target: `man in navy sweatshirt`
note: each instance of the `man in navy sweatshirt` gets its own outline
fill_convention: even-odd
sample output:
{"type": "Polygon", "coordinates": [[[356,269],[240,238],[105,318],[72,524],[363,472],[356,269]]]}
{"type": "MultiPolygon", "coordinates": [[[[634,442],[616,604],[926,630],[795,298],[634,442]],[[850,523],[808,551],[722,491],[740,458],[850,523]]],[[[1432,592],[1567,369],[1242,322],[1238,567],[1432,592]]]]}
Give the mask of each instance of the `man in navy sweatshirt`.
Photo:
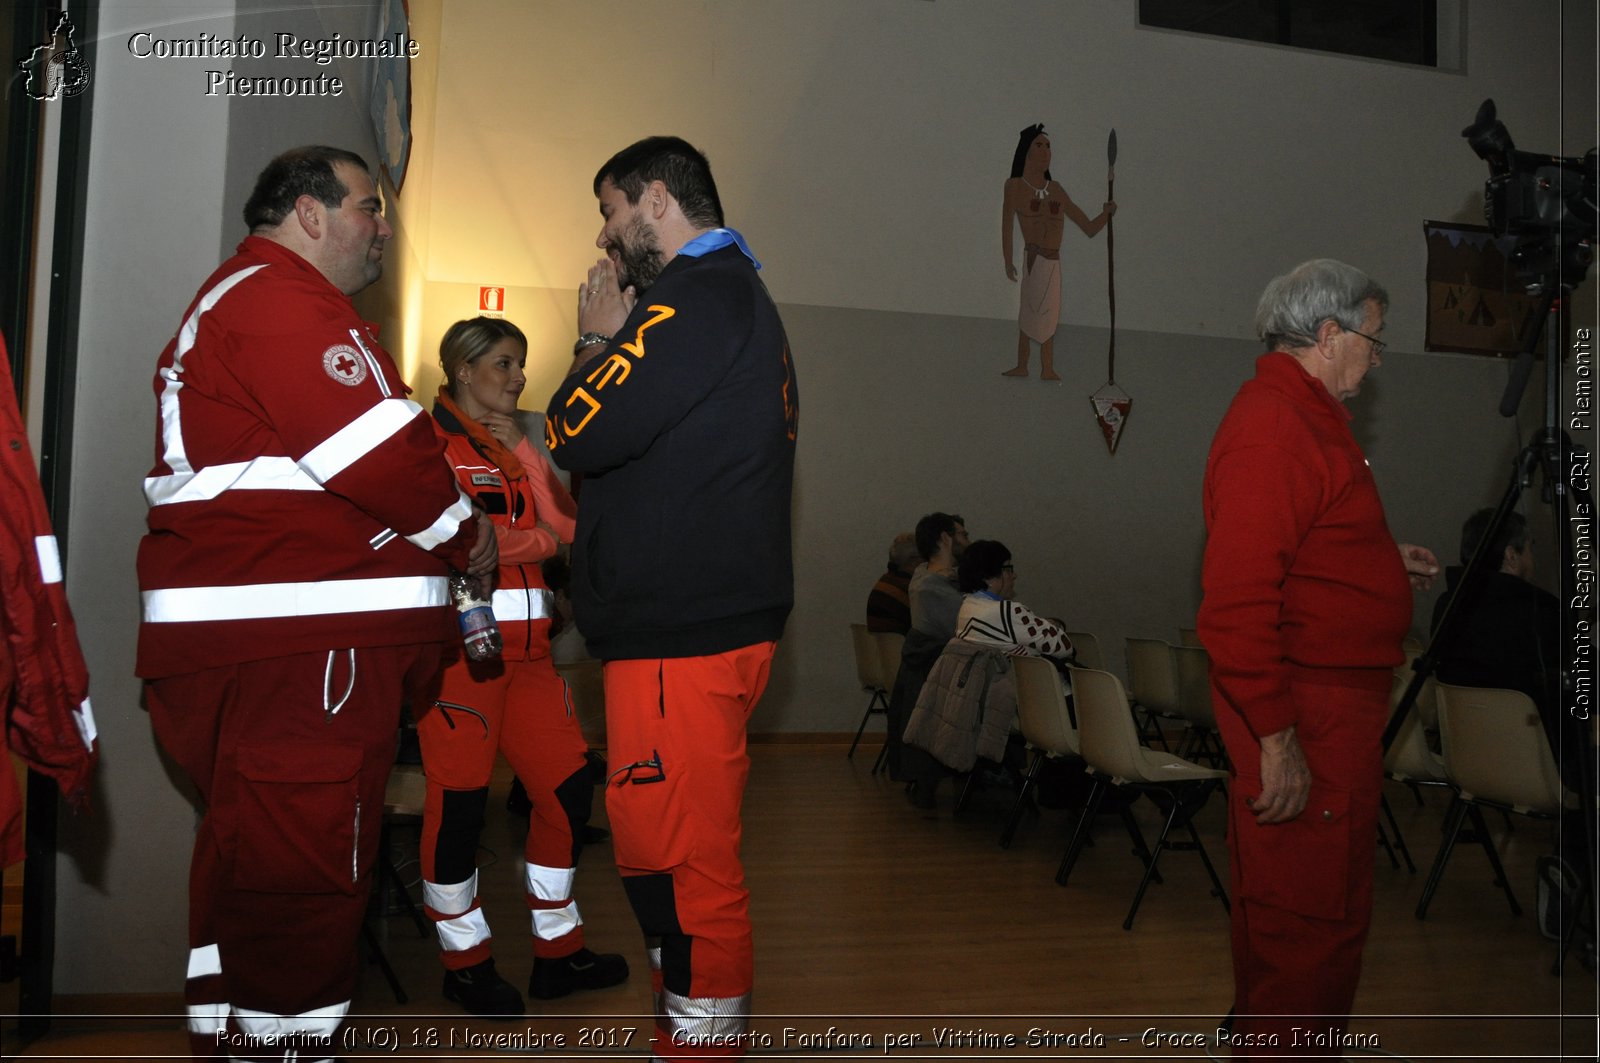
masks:
{"type": "Polygon", "coordinates": [[[579,336],[571,373],[547,404],[547,442],[557,464],[581,476],[571,589],[576,622],[604,666],[609,762],[607,804],[619,870],[646,939],[656,998],[656,1056],[675,1059],[744,1054],[753,974],[753,946],[740,855],[740,806],[748,771],[746,724],[766,685],[774,650],[793,602],[790,507],[798,410],[795,378],[783,327],[744,238],[724,225],[716,187],[704,156],[681,138],[651,137],[622,150],[599,169],[593,184],[604,222],[596,243],[606,253],[579,290],[579,336]]]}

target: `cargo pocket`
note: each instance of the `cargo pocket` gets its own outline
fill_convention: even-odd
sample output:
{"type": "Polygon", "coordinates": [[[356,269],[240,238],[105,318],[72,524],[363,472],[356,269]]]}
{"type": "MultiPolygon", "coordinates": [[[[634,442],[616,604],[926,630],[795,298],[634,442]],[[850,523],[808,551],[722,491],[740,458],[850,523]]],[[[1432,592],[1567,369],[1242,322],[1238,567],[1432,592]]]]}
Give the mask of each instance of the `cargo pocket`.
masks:
{"type": "Polygon", "coordinates": [[[682,762],[675,763],[669,751],[665,756],[653,750],[658,765],[647,763],[614,767],[606,788],[606,811],[614,839],[614,853],[619,866],[638,871],[666,872],[686,862],[692,847],[686,820],[686,769],[682,762]]]}
{"type": "MultiPolygon", "coordinates": [[[[1247,809],[1240,815],[1241,831],[1249,831],[1249,844],[1240,846],[1241,894],[1246,899],[1313,918],[1332,920],[1345,918],[1350,854],[1350,792],[1342,788],[1313,786],[1305,809],[1291,822],[1257,827],[1247,809]]],[[[1242,792],[1234,799],[1245,800],[1242,792]]]]}
{"type": "Polygon", "coordinates": [[[358,778],[363,759],[362,746],[299,745],[240,746],[237,753],[241,780],[238,815],[241,829],[234,866],[234,887],[261,892],[304,894],[335,893],[354,895],[361,865],[357,848],[361,815],[381,816],[382,808],[360,809],[358,778]]]}

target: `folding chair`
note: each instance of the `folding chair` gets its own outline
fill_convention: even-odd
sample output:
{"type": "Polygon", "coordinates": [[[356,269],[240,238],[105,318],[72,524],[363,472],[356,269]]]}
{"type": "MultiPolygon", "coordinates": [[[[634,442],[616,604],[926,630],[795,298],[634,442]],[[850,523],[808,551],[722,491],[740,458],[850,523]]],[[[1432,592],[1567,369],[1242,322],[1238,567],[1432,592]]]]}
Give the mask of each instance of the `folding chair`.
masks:
{"type": "Polygon", "coordinates": [[[1087,836],[1088,827],[1110,787],[1161,795],[1169,807],[1156,843],[1146,852],[1141,833],[1130,815],[1124,818],[1146,869],[1122,927],[1130,930],[1149,882],[1158,878],[1157,863],[1166,849],[1185,849],[1197,852],[1225,910],[1230,907],[1227,894],[1192,821],[1193,815],[1226,776],[1226,771],[1197,765],[1168,753],[1141,746],[1126,694],[1119,680],[1107,671],[1080,669],[1072,673],[1080,750],[1094,781],[1088,804],[1077,825],[1057,875],[1057,882],[1065,886],[1087,836]],[[1169,842],[1169,836],[1176,827],[1186,829],[1190,842],[1169,842]]]}

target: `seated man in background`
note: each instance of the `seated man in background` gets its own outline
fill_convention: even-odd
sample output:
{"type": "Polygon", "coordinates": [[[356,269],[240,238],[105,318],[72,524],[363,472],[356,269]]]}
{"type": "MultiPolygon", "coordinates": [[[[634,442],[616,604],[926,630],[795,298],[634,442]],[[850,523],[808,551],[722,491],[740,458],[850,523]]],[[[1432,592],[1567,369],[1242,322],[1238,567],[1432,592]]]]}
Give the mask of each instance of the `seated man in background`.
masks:
{"type": "Polygon", "coordinates": [[[892,540],[887,568],[874,585],[867,600],[866,621],[869,631],[906,634],[911,626],[909,598],[909,582],[913,571],[922,560],[913,533],[904,531],[892,540]]]}
{"type": "MultiPolygon", "coordinates": [[[[1459,565],[1446,569],[1447,590],[1435,605],[1430,632],[1437,635],[1450,604],[1460,598],[1460,615],[1439,651],[1436,678],[1454,685],[1516,690],[1527,695],[1535,704],[1561,776],[1568,787],[1581,792],[1581,760],[1593,756],[1590,729],[1562,710],[1559,642],[1563,638],[1559,599],[1531,581],[1534,561],[1526,518],[1512,510],[1485,546],[1487,571],[1461,594],[1465,568],[1490,533],[1495,510],[1486,507],[1473,513],[1463,525],[1459,565]]],[[[1582,882],[1584,816],[1569,811],[1558,839],[1558,852],[1537,859],[1539,930],[1548,938],[1559,941],[1574,914],[1582,882]],[[1555,903],[1558,893],[1566,896],[1562,904],[1555,903]]],[[[1591,969],[1593,942],[1586,933],[1579,941],[1591,969]]]]}
{"type": "Polygon", "coordinates": [[[915,539],[918,553],[925,561],[913,571],[908,588],[911,624],[902,651],[901,666],[890,696],[887,717],[887,766],[891,779],[907,782],[910,778],[901,762],[903,729],[929,671],[947,641],[954,637],[962,596],[956,585],[956,564],[970,541],[962,517],[936,511],[923,517],[916,526],[915,539]]]}
{"type": "MultiPolygon", "coordinates": [[[[1576,741],[1562,742],[1558,640],[1560,636],[1560,604],[1554,595],[1532,583],[1533,557],[1526,519],[1513,510],[1488,546],[1487,571],[1459,602],[1460,616],[1447,643],[1440,646],[1436,675],[1439,680],[1455,685],[1517,690],[1529,696],[1537,706],[1553,752],[1569,785],[1575,784],[1576,741]]],[[[1436,634],[1447,610],[1457,598],[1465,568],[1490,530],[1494,509],[1486,508],[1473,513],[1463,525],[1459,565],[1446,569],[1447,588],[1434,608],[1431,631],[1436,634]]]]}

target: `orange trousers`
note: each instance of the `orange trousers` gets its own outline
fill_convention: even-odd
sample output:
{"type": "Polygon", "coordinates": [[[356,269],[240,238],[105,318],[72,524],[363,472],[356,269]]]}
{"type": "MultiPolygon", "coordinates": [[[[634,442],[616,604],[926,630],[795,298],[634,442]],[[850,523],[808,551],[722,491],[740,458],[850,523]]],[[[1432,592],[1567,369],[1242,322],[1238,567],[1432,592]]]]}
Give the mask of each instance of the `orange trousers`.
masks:
{"type": "Polygon", "coordinates": [[[420,854],[425,908],[438,929],[444,967],[459,970],[491,956],[491,936],[477,898],[477,852],[495,754],[502,752],[528,792],[532,807],[525,845],[524,889],[531,914],[532,954],[546,958],[567,956],[583,947],[582,921],[571,895],[578,848],[574,840],[587,818],[594,788],[585,756],[587,749],[563,681],[546,655],[532,660],[471,662],[459,657],[440,674],[437,692],[417,720],[427,783],[420,854]]]}
{"type": "Polygon", "coordinates": [[[1235,985],[1233,1058],[1282,1056],[1341,1057],[1337,1039],[1345,1033],[1360,974],[1362,955],[1371,919],[1376,833],[1382,778],[1381,736],[1388,717],[1389,673],[1382,672],[1371,689],[1291,682],[1291,694],[1300,711],[1295,730],[1313,778],[1307,806],[1294,821],[1262,827],[1245,802],[1261,794],[1260,747],[1241,718],[1217,695],[1217,722],[1236,772],[1228,806],[1231,859],[1232,945],[1235,985]]]}
{"type": "Polygon", "coordinates": [[[617,862],[629,900],[647,940],[656,1010],[655,1056],[674,1060],[724,1058],[744,1055],[754,971],[752,935],[741,858],[741,804],[749,769],[745,727],[767,684],[775,643],[768,642],[703,657],[608,661],[604,669],[610,775],[605,795],[617,862]]]}

